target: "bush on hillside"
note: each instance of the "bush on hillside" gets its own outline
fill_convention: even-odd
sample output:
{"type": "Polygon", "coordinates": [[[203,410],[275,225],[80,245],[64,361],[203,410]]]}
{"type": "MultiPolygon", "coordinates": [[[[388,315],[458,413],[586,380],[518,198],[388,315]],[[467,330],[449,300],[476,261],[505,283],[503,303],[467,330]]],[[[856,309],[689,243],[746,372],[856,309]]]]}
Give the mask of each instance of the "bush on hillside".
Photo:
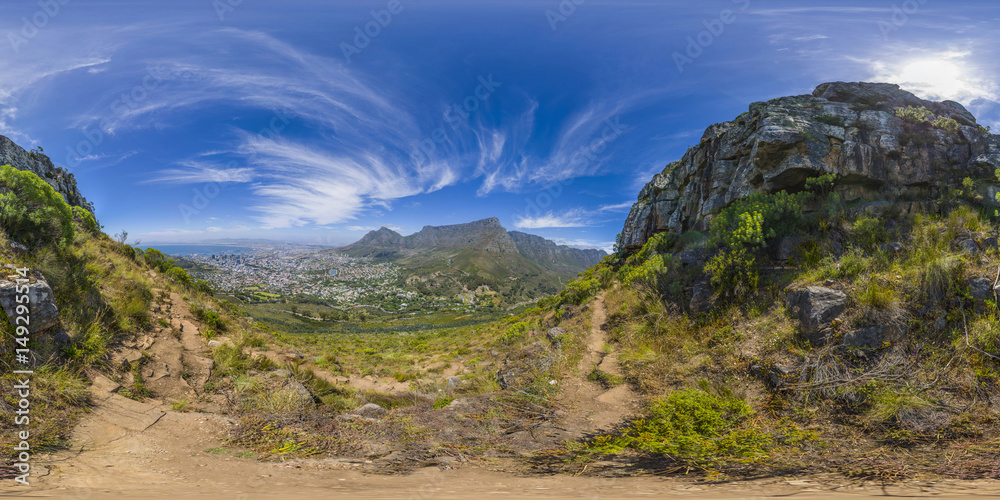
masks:
{"type": "Polygon", "coordinates": [[[150,267],[158,270],[161,272],[166,273],[173,265],[173,260],[169,258],[160,251],[154,248],[147,248],[143,253],[143,257],[145,261],[150,267]]]}
{"type": "Polygon", "coordinates": [[[30,171],[22,171],[7,165],[0,167],[0,206],[0,223],[9,236],[30,246],[39,246],[51,244],[67,244],[72,242],[74,237],[73,212],[60,193],[56,192],[49,184],[30,171]]]}
{"type": "Polygon", "coordinates": [[[173,279],[179,283],[186,286],[191,285],[193,281],[186,271],[182,268],[174,266],[168,269],[166,273],[169,277],[173,279]]]}
{"type": "Polygon", "coordinates": [[[684,464],[700,467],[716,465],[729,459],[749,459],[766,455],[772,444],[770,435],[749,420],[754,413],[745,401],[726,395],[719,395],[695,389],[687,389],[672,393],[667,397],[654,403],[649,410],[647,416],[626,427],[617,435],[600,436],[588,445],[589,451],[598,454],[616,454],[628,449],[643,453],[662,455],[684,464]]]}
{"type": "Polygon", "coordinates": [[[912,106],[907,106],[905,107],[897,108],[894,113],[898,117],[909,123],[920,124],[929,122],[935,116],[932,112],[924,107],[912,106]]]}
{"type": "Polygon", "coordinates": [[[101,229],[94,216],[91,212],[81,207],[73,206],[72,209],[73,218],[82,228],[93,234],[99,233],[101,229]]]}
{"type": "Polygon", "coordinates": [[[705,270],[710,278],[713,287],[725,295],[734,296],[739,293],[756,290],[759,280],[759,268],[757,258],[767,239],[791,235],[802,229],[801,204],[806,194],[791,195],[783,191],[775,194],[756,193],[733,203],[712,220],[710,227],[710,242],[721,249],[706,265],[705,270]]]}

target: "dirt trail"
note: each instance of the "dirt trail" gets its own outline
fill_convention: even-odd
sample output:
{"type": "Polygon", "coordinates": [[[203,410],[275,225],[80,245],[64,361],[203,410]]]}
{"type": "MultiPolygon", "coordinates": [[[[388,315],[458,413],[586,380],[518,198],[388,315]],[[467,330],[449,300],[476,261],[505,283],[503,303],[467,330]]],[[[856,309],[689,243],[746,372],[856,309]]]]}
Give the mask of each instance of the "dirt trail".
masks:
{"type": "Polygon", "coordinates": [[[576,374],[562,382],[565,388],[560,403],[569,410],[561,422],[561,426],[577,436],[589,434],[602,430],[607,430],[634,414],[640,409],[640,398],[625,382],[607,390],[601,383],[588,380],[588,375],[596,368],[605,373],[620,377],[622,373],[617,353],[605,351],[607,336],[605,329],[606,315],[603,292],[591,303],[593,309],[590,332],[586,345],[586,350],[577,367],[576,374]]]}
{"type": "MultiPolygon", "coordinates": [[[[267,463],[237,456],[225,449],[225,437],[234,422],[216,413],[173,411],[168,396],[196,396],[211,365],[194,366],[191,360],[205,359],[208,351],[182,298],[174,295],[162,315],[174,326],[182,326],[180,338],[175,337],[173,328],[158,328],[116,355],[129,360],[145,349],[157,383],[149,383],[155,397],[139,402],[118,395],[119,384],[99,374],[91,375],[94,406],[73,432],[71,449],[56,454],[36,456],[31,487],[0,485],[0,497],[95,499],[219,498],[243,500],[289,498],[313,499],[326,498],[458,499],[500,494],[505,498],[555,499],[656,497],[682,495],[694,499],[774,498],[793,495],[806,499],[855,498],[889,494],[959,498],[967,495],[994,496],[1000,492],[1000,482],[956,482],[942,485],[916,484],[862,488],[833,482],[819,483],[801,479],[772,478],[762,481],[711,485],[697,484],[690,480],[647,477],[621,478],[574,477],[569,475],[531,476],[507,474],[470,465],[456,469],[422,468],[407,476],[373,474],[375,466],[363,460],[321,459],[267,463]],[[194,371],[187,382],[181,376],[181,369],[194,371]]],[[[637,397],[624,385],[606,391],[585,377],[596,366],[607,373],[620,374],[616,356],[601,351],[605,341],[603,296],[595,302],[588,349],[561,401],[570,409],[563,424],[576,433],[586,433],[615,424],[636,409],[637,397]]]]}

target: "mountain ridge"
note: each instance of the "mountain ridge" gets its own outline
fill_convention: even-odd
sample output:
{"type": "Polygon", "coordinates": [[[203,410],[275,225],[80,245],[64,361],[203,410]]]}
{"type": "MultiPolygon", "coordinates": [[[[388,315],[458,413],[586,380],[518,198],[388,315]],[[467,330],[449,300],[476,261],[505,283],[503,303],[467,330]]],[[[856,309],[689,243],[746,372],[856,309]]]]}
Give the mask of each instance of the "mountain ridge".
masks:
{"type": "Polygon", "coordinates": [[[580,249],[559,244],[540,236],[518,231],[507,231],[496,216],[465,223],[438,226],[426,225],[418,232],[405,236],[385,226],[369,232],[356,242],[339,248],[338,251],[363,253],[366,248],[384,250],[406,250],[467,248],[484,251],[488,253],[519,253],[531,259],[568,260],[578,262],[586,267],[596,264],[606,253],[601,249],[580,249]]]}
{"type": "Polygon", "coordinates": [[[705,231],[712,218],[732,202],[757,192],[802,191],[807,178],[828,174],[834,176],[833,190],[846,202],[892,198],[920,200],[937,199],[969,177],[974,181],[991,181],[1000,165],[1000,136],[990,134],[963,105],[952,101],[936,102],[920,98],[894,84],[859,82],[832,82],[819,85],[812,94],[782,97],[751,104],[747,111],[730,121],[708,126],[699,144],[686,151],[681,159],[669,164],[643,187],[624,225],[619,245],[628,250],[637,250],[654,234],[661,232],[705,231]]]}
{"type": "Polygon", "coordinates": [[[425,226],[416,233],[404,236],[386,227],[371,231],[356,242],[333,251],[356,257],[366,257],[392,261],[403,266],[406,283],[425,293],[448,295],[486,289],[500,294],[509,299],[532,299],[546,293],[556,293],[565,282],[601,260],[605,254],[601,249],[583,250],[557,244],[540,236],[514,231],[507,231],[496,216],[466,223],[440,226],[425,226]]]}

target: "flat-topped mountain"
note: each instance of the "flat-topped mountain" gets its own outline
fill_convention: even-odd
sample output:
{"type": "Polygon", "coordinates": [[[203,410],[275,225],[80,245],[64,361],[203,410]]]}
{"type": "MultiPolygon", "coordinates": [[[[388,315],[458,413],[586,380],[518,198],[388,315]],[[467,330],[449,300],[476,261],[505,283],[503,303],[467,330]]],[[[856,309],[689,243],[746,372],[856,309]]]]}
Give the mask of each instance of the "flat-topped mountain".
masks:
{"type": "Polygon", "coordinates": [[[963,105],[952,101],[936,102],[920,99],[894,84],[833,82],[819,85],[811,95],[786,97],[751,104],[748,111],[731,121],[708,126],[699,144],[688,150],[681,159],[669,164],[642,189],[622,231],[622,244],[629,249],[637,249],[654,233],[666,230],[679,232],[691,229],[704,230],[711,218],[733,201],[756,192],[802,191],[807,178],[831,173],[835,178],[834,190],[847,202],[870,199],[933,199],[947,193],[949,187],[960,187],[964,179],[991,180],[1000,164],[1000,136],[990,134],[963,105]]]}
{"type": "Polygon", "coordinates": [[[371,256],[390,253],[411,254],[413,250],[439,250],[450,249],[473,250],[497,254],[519,254],[533,261],[560,264],[579,268],[576,272],[597,263],[606,254],[600,249],[579,249],[557,244],[539,236],[516,231],[506,231],[497,218],[493,217],[467,223],[441,226],[424,226],[421,231],[405,237],[386,227],[371,231],[355,243],[342,247],[340,251],[357,256],[371,256]]]}
{"type": "Polygon", "coordinates": [[[342,247],[337,251],[356,257],[369,257],[395,261],[408,270],[408,283],[433,284],[429,289],[444,289],[448,292],[474,290],[484,285],[504,295],[526,297],[545,292],[550,293],[558,290],[559,284],[600,261],[606,252],[595,249],[579,249],[557,244],[542,237],[505,229],[496,217],[466,223],[441,226],[426,226],[416,233],[405,236],[385,227],[370,232],[355,243],[342,247]]]}

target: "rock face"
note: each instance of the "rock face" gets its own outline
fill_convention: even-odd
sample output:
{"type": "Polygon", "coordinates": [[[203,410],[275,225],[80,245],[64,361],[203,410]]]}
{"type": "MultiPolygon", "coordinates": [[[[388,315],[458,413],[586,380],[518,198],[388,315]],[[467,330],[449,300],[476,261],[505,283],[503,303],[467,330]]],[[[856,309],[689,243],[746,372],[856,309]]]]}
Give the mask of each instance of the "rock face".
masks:
{"type": "Polygon", "coordinates": [[[509,233],[516,245],[519,252],[527,258],[537,262],[547,262],[555,264],[566,263],[573,266],[586,268],[595,265],[606,255],[604,251],[596,249],[578,249],[563,245],[558,245],[551,241],[541,237],[517,231],[510,231],[509,233]]]}
{"type": "Polygon", "coordinates": [[[994,172],[1000,165],[1000,136],[992,135],[977,125],[974,117],[958,103],[924,101],[892,84],[835,82],[820,85],[811,95],[787,97],[751,104],[749,110],[732,121],[709,126],[698,145],[688,150],[679,161],[671,163],[642,189],[622,231],[623,244],[629,249],[639,249],[651,235],[661,231],[705,230],[712,217],[733,201],[756,192],[801,191],[807,178],[830,173],[836,176],[835,190],[847,201],[908,196],[918,199],[936,198],[946,187],[960,184],[965,177],[993,180],[994,172]],[[960,127],[951,131],[926,123],[920,124],[895,116],[895,109],[909,106],[924,107],[939,117],[954,119],[960,127]]]}
{"type": "Polygon", "coordinates": [[[343,251],[363,252],[369,250],[374,250],[383,252],[396,250],[443,249],[455,248],[481,250],[492,253],[514,253],[518,251],[513,239],[502,226],[497,218],[490,218],[468,223],[440,226],[426,226],[420,231],[405,237],[390,229],[383,227],[376,231],[371,231],[358,241],[341,249],[343,251]]]}
{"type": "Polygon", "coordinates": [[[93,213],[93,206],[80,193],[77,187],[74,175],[62,168],[56,167],[46,155],[36,152],[28,152],[5,136],[0,136],[0,165],[9,165],[20,170],[33,172],[63,195],[68,204],[84,208],[93,213]]]}
{"type": "Polygon", "coordinates": [[[789,292],[786,296],[785,303],[790,313],[800,321],[802,335],[813,343],[821,345],[826,341],[823,330],[844,311],[847,301],[847,295],[840,291],[822,287],[807,287],[806,289],[789,292]]]}
{"type": "Polygon", "coordinates": [[[0,304],[13,324],[14,320],[17,316],[18,297],[24,295],[28,296],[28,303],[30,311],[30,320],[26,326],[31,334],[43,331],[58,325],[59,321],[58,309],[55,304],[52,290],[47,282],[40,275],[32,278],[33,282],[19,285],[10,277],[0,281],[0,304]],[[17,290],[20,285],[21,290],[17,290]]]}
{"type": "Polygon", "coordinates": [[[518,251],[513,239],[503,227],[497,218],[494,217],[468,223],[442,226],[425,226],[421,231],[401,239],[402,248],[418,249],[423,248],[470,248],[491,253],[514,253],[518,251]]]}

